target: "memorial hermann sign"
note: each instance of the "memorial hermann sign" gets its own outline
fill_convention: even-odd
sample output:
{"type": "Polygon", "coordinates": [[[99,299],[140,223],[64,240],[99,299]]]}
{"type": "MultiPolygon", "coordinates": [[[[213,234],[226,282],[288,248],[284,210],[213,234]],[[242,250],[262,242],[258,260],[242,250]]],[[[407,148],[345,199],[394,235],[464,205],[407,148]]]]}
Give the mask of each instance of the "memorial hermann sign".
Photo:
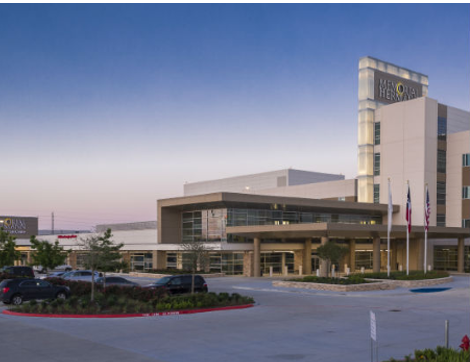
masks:
{"type": "Polygon", "coordinates": [[[403,101],[422,97],[422,85],[416,82],[396,76],[376,70],[374,71],[374,100],[384,103],[390,104],[403,101]]]}

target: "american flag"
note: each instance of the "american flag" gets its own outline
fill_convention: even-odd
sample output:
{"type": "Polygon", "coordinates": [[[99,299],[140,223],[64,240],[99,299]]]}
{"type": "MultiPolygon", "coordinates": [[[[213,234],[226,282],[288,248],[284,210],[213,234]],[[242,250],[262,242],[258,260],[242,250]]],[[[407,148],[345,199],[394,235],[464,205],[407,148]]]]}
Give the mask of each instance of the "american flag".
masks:
{"type": "Polygon", "coordinates": [[[426,191],[425,210],[425,230],[428,231],[429,227],[430,211],[431,213],[429,197],[428,187],[426,184],[426,191]]]}
{"type": "Polygon", "coordinates": [[[412,213],[411,205],[410,188],[408,183],[407,201],[406,208],[406,219],[407,223],[408,233],[411,233],[411,211],[412,213]]]}

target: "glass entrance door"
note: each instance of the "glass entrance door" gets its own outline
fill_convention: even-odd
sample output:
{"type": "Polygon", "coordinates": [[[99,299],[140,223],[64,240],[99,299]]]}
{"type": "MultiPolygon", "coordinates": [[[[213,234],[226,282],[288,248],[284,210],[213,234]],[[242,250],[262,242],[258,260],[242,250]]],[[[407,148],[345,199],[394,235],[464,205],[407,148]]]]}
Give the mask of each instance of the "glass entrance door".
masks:
{"type": "Polygon", "coordinates": [[[294,256],[293,252],[274,252],[272,253],[261,253],[261,269],[264,276],[269,275],[271,266],[273,270],[273,274],[278,275],[283,275],[283,266],[287,266],[289,274],[294,272],[294,256]]]}

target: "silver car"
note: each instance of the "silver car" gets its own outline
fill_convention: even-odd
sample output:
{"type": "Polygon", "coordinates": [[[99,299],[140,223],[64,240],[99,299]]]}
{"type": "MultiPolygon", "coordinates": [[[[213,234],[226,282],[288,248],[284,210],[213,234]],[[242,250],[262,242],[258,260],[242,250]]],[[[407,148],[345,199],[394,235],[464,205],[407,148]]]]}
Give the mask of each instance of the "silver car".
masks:
{"type": "MultiPolygon", "coordinates": [[[[92,271],[88,270],[74,270],[76,271],[71,271],[66,273],[61,276],[62,279],[69,280],[86,281],[91,282],[92,278],[92,271]]],[[[100,277],[100,273],[96,271],[94,273],[95,276],[95,280],[100,277]]]]}

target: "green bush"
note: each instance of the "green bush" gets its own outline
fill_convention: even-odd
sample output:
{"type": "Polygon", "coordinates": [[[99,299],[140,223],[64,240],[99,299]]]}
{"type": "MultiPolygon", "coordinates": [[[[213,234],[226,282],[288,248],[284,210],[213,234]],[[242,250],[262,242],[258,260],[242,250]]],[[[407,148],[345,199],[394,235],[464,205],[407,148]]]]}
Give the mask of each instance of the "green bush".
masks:
{"type": "MultiPolygon", "coordinates": [[[[404,361],[415,362],[419,362],[423,361],[430,362],[468,362],[470,359],[470,352],[462,350],[457,350],[450,348],[438,347],[434,350],[430,349],[420,350],[415,350],[414,356],[405,356],[404,361]]],[[[398,361],[392,358],[384,362],[396,362],[398,361]]]]}
{"type": "Polygon", "coordinates": [[[410,271],[408,276],[405,271],[395,271],[390,273],[390,277],[387,276],[387,272],[372,273],[358,274],[353,274],[349,277],[355,276],[364,277],[362,278],[379,279],[406,280],[422,280],[429,279],[444,278],[449,276],[449,273],[442,271],[428,271],[425,275],[423,271],[410,271]]]}
{"type": "Polygon", "coordinates": [[[94,302],[90,302],[89,295],[79,296],[73,296],[66,300],[50,300],[44,301],[39,304],[28,303],[21,306],[13,307],[12,309],[19,312],[29,313],[74,314],[105,314],[150,313],[180,310],[187,310],[191,309],[250,304],[254,303],[253,298],[242,296],[236,293],[231,295],[227,293],[204,293],[170,296],[157,293],[150,298],[146,293],[139,294],[143,299],[137,299],[123,293],[122,295],[110,294],[107,289],[107,293],[96,293],[94,302]]]}

